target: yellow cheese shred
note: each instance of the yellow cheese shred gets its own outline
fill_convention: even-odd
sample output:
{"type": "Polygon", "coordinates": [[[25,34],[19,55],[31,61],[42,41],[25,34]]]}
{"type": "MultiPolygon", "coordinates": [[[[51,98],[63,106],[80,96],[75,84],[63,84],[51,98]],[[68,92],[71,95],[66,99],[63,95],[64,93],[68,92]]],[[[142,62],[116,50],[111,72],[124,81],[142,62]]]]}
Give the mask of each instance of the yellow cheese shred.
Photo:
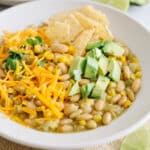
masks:
{"type": "MultiPolygon", "coordinates": [[[[60,79],[59,72],[57,66],[53,72],[46,64],[44,68],[37,64],[42,60],[46,58],[47,54],[48,53],[44,52],[38,56],[34,54],[33,49],[29,48],[31,47],[27,45],[27,49],[23,51],[20,48],[21,45],[26,45],[26,38],[33,38],[37,36],[40,36],[46,45],[50,46],[51,42],[50,41],[45,34],[45,28],[40,26],[38,30],[30,27],[19,32],[11,33],[5,31],[2,37],[2,42],[0,46],[0,65],[9,57],[9,50],[11,49],[20,52],[24,52],[29,55],[32,55],[34,61],[29,65],[23,60],[22,60],[16,64],[16,69],[14,72],[11,70],[6,70],[6,75],[4,79],[0,79],[0,112],[4,112],[12,119],[22,124],[26,125],[25,121],[19,116],[19,114],[16,115],[16,106],[21,105],[20,109],[21,113],[24,113],[30,116],[34,117],[35,120],[52,120],[64,117],[63,116],[63,104],[68,91],[65,87],[64,83],[59,80],[60,79]],[[27,98],[33,95],[41,102],[42,106],[37,106],[33,109],[28,107],[28,102],[33,100],[27,98]],[[21,86],[21,87],[25,88],[25,95],[22,95],[20,91],[13,93],[9,93],[14,90],[17,86],[21,86]],[[45,113],[47,109],[52,115],[45,115],[38,117],[38,113],[41,112],[45,113]]],[[[49,61],[53,59],[52,54],[51,55],[51,59],[48,59],[49,61]]]]}

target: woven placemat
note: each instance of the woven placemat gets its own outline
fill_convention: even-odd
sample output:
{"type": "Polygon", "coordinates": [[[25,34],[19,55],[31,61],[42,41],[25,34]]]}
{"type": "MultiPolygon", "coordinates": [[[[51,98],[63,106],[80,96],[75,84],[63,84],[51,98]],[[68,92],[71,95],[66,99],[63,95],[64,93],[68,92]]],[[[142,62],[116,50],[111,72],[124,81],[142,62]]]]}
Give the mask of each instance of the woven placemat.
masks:
{"type": "Polygon", "coordinates": [[[35,149],[23,146],[9,141],[4,139],[0,137],[0,150],[38,150],[40,149],[35,149]]]}
{"type": "MultiPolygon", "coordinates": [[[[36,149],[24,146],[11,142],[7,140],[4,140],[6,139],[0,137],[0,150],[39,150],[41,149],[36,149]]],[[[119,150],[120,148],[121,140],[120,140],[113,142],[113,143],[101,145],[100,146],[96,146],[91,148],[82,149],[85,150],[119,150]]]]}

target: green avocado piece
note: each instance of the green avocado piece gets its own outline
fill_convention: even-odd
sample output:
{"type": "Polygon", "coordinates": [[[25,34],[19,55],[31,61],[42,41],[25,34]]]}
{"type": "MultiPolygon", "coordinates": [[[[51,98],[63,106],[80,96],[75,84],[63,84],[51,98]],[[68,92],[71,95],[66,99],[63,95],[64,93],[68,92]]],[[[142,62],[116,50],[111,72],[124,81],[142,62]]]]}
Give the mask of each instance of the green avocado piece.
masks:
{"type": "Polygon", "coordinates": [[[102,75],[106,75],[108,71],[108,66],[109,62],[108,58],[103,55],[100,57],[98,64],[99,66],[99,73],[102,75]]]}
{"type": "Polygon", "coordinates": [[[114,81],[118,82],[120,80],[121,70],[120,66],[117,60],[112,59],[111,61],[110,59],[109,68],[108,66],[109,73],[109,77],[114,81]]]}
{"type": "Polygon", "coordinates": [[[87,84],[82,86],[81,88],[81,92],[82,98],[87,98],[90,94],[92,92],[92,88],[93,89],[95,84],[93,83],[89,83],[87,84]]]}
{"type": "Polygon", "coordinates": [[[116,57],[121,57],[124,53],[125,50],[120,46],[118,44],[111,41],[112,42],[106,42],[103,48],[102,49],[105,54],[109,55],[118,56],[116,57]]]}
{"type": "Polygon", "coordinates": [[[73,70],[73,76],[75,81],[79,81],[81,78],[81,74],[82,74],[81,70],[73,70]]]}
{"type": "Polygon", "coordinates": [[[104,93],[105,93],[105,89],[106,90],[108,85],[110,81],[110,79],[104,76],[99,76],[99,77],[94,88],[92,92],[91,97],[97,99],[102,98],[104,93]]]}
{"type": "Polygon", "coordinates": [[[93,79],[94,78],[95,79],[97,75],[98,71],[98,64],[97,60],[91,57],[87,57],[86,62],[84,76],[86,78],[93,79]]]}
{"type": "Polygon", "coordinates": [[[100,41],[95,41],[97,42],[89,42],[86,47],[86,51],[87,49],[88,51],[93,49],[96,48],[102,48],[104,46],[104,42],[100,41]]]}
{"type": "Polygon", "coordinates": [[[149,2],[147,1],[149,0],[130,0],[130,4],[131,3],[138,5],[144,5],[149,2]]]}
{"type": "Polygon", "coordinates": [[[72,62],[72,63],[69,70],[69,75],[75,79],[76,80],[80,80],[82,74],[83,74],[85,66],[85,58],[78,56],[76,56],[72,62]]]}
{"type": "Polygon", "coordinates": [[[89,56],[98,60],[99,60],[99,59],[102,54],[101,50],[99,48],[95,48],[91,50],[87,53],[87,56],[89,56]]]}
{"type": "Polygon", "coordinates": [[[80,93],[80,88],[78,82],[76,82],[72,87],[68,95],[68,96],[72,96],[76,94],[80,93]]]}

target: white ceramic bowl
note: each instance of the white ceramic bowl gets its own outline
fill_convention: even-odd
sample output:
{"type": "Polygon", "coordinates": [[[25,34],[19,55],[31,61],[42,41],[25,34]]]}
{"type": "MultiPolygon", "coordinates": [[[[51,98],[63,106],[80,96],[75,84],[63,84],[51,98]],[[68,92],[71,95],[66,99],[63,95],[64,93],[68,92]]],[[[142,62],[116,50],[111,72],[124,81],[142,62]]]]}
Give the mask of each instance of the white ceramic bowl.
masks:
{"type": "Polygon", "coordinates": [[[143,79],[142,88],[138,95],[136,100],[129,110],[120,117],[112,122],[112,124],[107,126],[98,128],[94,130],[90,131],[75,133],[66,134],[46,133],[27,128],[20,125],[7,119],[2,115],[0,115],[0,135],[12,141],[34,147],[49,149],[60,149],[69,150],[86,147],[98,144],[100,144],[115,140],[124,136],[134,130],[142,124],[148,119],[150,108],[150,102],[149,98],[150,92],[149,93],[150,83],[150,33],[144,29],[141,25],[124,14],[118,11],[104,5],[101,5],[98,3],[86,0],[41,0],[21,5],[11,8],[1,13],[0,14],[0,32],[5,29],[12,31],[19,30],[25,27],[30,24],[39,24],[43,20],[47,19],[51,14],[62,11],[83,6],[89,4],[93,5],[96,9],[100,10],[106,14],[110,21],[111,25],[111,29],[115,37],[126,43],[138,57],[142,66],[143,75],[143,79]]]}

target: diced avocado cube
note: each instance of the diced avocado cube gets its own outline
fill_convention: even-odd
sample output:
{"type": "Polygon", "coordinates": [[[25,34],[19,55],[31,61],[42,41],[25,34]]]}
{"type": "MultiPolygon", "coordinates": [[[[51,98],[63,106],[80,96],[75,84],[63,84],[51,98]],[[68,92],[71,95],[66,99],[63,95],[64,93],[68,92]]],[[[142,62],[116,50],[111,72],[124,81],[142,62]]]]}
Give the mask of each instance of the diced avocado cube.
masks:
{"type": "Polygon", "coordinates": [[[93,89],[95,84],[93,83],[89,83],[87,84],[82,86],[81,88],[81,92],[82,98],[86,98],[91,94],[92,90],[93,89]]]}
{"type": "Polygon", "coordinates": [[[75,80],[80,79],[82,74],[83,74],[85,66],[85,58],[78,56],[76,56],[72,62],[71,66],[70,67],[69,72],[70,76],[74,78],[75,80]]]}
{"type": "Polygon", "coordinates": [[[121,72],[121,68],[117,60],[112,59],[111,61],[110,59],[109,68],[108,66],[109,73],[109,77],[114,81],[118,82],[120,79],[121,72]]]}
{"type": "Polygon", "coordinates": [[[105,91],[98,86],[96,86],[93,90],[92,94],[91,95],[92,98],[98,99],[102,98],[105,91]]]}
{"type": "Polygon", "coordinates": [[[72,87],[68,95],[68,96],[72,96],[76,94],[80,93],[80,88],[78,84],[78,82],[76,82],[72,87]]]}
{"type": "Polygon", "coordinates": [[[124,53],[125,50],[120,46],[116,43],[112,42],[106,42],[103,48],[102,49],[104,53],[108,55],[112,55],[117,57],[121,57],[124,53]]]}
{"type": "Polygon", "coordinates": [[[87,78],[91,79],[96,78],[98,71],[98,62],[96,61],[97,60],[91,57],[87,57],[86,62],[85,68],[84,77],[87,78]]]}
{"type": "Polygon", "coordinates": [[[102,54],[101,50],[99,48],[95,48],[93,49],[87,53],[87,56],[89,56],[98,60],[99,60],[99,59],[102,54]]]}
{"type": "Polygon", "coordinates": [[[108,85],[110,81],[110,79],[104,76],[99,76],[99,77],[93,90],[91,96],[92,97],[96,99],[102,98],[104,93],[107,88],[108,85]]]}
{"type": "Polygon", "coordinates": [[[99,73],[102,75],[106,75],[108,71],[108,66],[109,62],[108,58],[103,55],[100,57],[98,64],[99,66],[99,73]]]}
{"type": "Polygon", "coordinates": [[[88,51],[93,49],[96,48],[102,48],[104,46],[104,42],[100,41],[95,41],[97,42],[89,42],[86,47],[86,51],[87,49],[88,51]]]}

